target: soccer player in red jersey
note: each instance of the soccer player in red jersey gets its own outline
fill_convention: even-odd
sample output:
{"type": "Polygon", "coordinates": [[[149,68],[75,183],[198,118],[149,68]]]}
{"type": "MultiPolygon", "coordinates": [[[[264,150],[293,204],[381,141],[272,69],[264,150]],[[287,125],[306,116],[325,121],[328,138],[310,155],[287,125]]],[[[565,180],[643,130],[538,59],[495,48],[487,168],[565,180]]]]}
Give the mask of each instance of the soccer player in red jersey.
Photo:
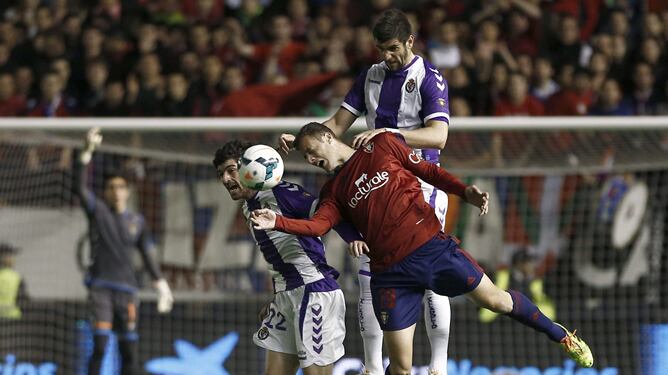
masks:
{"type": "Polygon", "coordinates": [[[466,186],[455,177],[439,167],[424,161],[406,145],[401,135],[391,132],[379,133],[357,151],[338,140],[330,129],[319,123],[309,123],[301,129],[295,140],[295,147],[303,154],[306,161],[334,175],[321,190],[320,207],[310,220],[289,219],[266,209],[255,210],[251,216],[256,229],[264,230],[273,229],[299,235],[321,236],[342,220],[349,221],[359,230],[368,246],[363,248],[371,260],[371,287],[374,311],[383,331],[390,361],[386,374],[410,374],[412,363],[412,340],[424,292],[427,288],[439,294],[452,297],[464,294],[481,306],[502,314],[544,333],[552,340],[560,344],[579,365],[590,368],[593,364],[593,356],[587,345],[573,333],[543,315],[531,300],[517,291],[504,291],[493,284],[473,258],[460,248],[456,239],[443,233],[431,206],[423,199],[418,177],[446,192],[455,194],[479,208],[482,215],[488,211],[488,193],[484,193],[474,186],[466,186]]]}

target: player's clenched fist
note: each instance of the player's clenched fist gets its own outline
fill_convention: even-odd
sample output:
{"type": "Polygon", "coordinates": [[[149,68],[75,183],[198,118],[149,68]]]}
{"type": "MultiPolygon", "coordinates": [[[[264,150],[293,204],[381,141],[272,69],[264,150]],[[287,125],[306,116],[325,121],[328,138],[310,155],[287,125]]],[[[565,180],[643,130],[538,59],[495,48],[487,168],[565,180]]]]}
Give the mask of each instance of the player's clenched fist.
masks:
{"type": "Polygon", "coordinates": [[[480,210],[480,217],[488,213],[489,205],[489,192],[482,192],[478,187],[474,185],[469,185],[465,190],[465,197],[467,202],[479,208],[480,210]]]}
{"type": "Polygon", "coordinates": [[[251,212],[250,220],[253,224],[253,228],[257,230],[269,230],[274,229],[276,220],[276,214],[274,211],[267,209],[258,209],[251,212]]]}
{"type": "Polygon", "coordinates": [[[280,135],[279,139],[278,150],[285,155],[286,155],[294,148],[294,144],[295,136],[291,134],[284,133],[280,135]]]}

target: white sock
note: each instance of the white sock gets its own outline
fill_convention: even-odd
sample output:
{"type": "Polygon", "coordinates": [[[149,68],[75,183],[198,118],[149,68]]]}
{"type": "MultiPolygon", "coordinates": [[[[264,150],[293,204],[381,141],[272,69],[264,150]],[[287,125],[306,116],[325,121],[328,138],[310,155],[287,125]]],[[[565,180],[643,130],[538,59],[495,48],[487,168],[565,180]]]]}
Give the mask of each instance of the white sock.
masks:
{"type": "Polygon", "coordinates": [[[365,357],[364,362],[365,368],[368,373],[374,375],[383,375],[384,373],[382,358],[383,333],[377,320],[374,313],[370,288],[370,276],[358,275],[360,294],[358,304],[358,316],[360,327],[360,332],[363,340],[364,352],[365,357]]]}
{"type": "Polygon", "coordinates": [[[431,347],[431,357],[430,368],[439,371],[441,375],[447,375],[447,355],[451,315],[450,305],[448,297],[439,295],[428,289],[424,295],[423,300],[425,324],[431,347]]]}

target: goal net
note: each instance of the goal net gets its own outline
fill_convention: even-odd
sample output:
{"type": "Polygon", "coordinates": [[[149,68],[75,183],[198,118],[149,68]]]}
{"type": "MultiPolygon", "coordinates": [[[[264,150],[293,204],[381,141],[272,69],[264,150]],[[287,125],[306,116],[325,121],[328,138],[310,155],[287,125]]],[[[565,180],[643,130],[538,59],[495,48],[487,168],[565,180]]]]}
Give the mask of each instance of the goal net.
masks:
{"type": "MultiPolygon", "coordinates": [[[[441,158],[442,166],[491,194],[490,214],[481,218],[457,198],[451,196],[446,225],[500,287],[522,290],[550,317],[577,331],[589,344],[595,356],[594,369],[578,370],[559,348],[541,334],[475,306],[463,298],[453,298],[448,375],[668,374],[668,237],[668,118],[504,119],[457,119],[441,158]]],[[[158,119],[45,121],[0,120],[0,242],[19,248],[14,267],[22,275],[29,298],[20,300],[20,317],[0,316],[0,374],[85,374],[92,343],[83,278],[88,259],[87,222],[73,191],[73,163],[88,128],[102,125],[104,141],[87,170],[90,189],[101,196],[104,171],[121,169],[130,177],[131,209],[143,214],[158,246],[158,261],[175,292],[176,304],[170,315],[158,315],[149,279],[137,258],[137,274],[143,285],[139,310],[140,360],[146,374],[188,374],[177,366],[210,366],[221,374],[261,374],[265,354],[251,342],[259,308],[273,297],[265,263],[248,234],[238,202],[233,201],[218,182],[211,161],[215,150],[227,141],[237,138],[274,146],[280,132],[294,132],[310,119],[168,120],[158,119]]],[[[334,366],[335,375],[353,374],[359,371],[363,354],[357,319],[357,263],[346,254],[345,245],[335,234],[325,236],[328,261],[342,273],[339,280],[348,301],[346,355],[334,366]]],[[[301,184],[315,194],[328,177],[293,153],[286,160],[285,179],[301,184]]],[[[416,330],[414,357],[415,374],[425,374],[431,353],[422,318],[416,330]]],[[[104,364],[105,375],[118,373],[118,353],[111,339],[104,364]]],[[[364,129],[357,123],[351,135],[364,129]]]]}

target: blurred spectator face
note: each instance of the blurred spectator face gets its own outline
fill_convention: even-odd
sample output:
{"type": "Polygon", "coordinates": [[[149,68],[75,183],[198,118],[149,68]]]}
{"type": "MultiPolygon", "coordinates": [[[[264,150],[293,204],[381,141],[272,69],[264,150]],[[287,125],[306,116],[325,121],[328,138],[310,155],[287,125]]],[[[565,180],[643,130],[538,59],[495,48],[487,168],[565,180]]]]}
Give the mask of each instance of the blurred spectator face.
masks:
{"type": "Polygon", "coordinates": [[[298,63],[295,67],[295,77],[302,79],[310,77],[319,74],[322,70],[321,66],[317,61],[309,60],[310,61],[305,61],[298,63]]]}
{"type": "Polygon", "coordinates": [[[621,90],[617,81],[613,79],[607,79],[603,84],[599,95],[601,106],[605,108],[616,108],[619,104],[622,98],[621,90]]]}
{"type": "Polygon", "coordinates": [[[594,53],[591,57],[589,67],[593,74],[598,75],[604,75],[607,73],[609,66],[609,62],[607,56],[601,53],[594,53]]]}
{"type": "Polygon", "coordinates": [[[82,21],[80,15],[73,14],[66,17],[63,24],[62,31],[69,37],[73,38],[78,37],[81,33],[81,25],[82,21]]]}
{"type": "Polygon", "coordinates": [[[61,80],[61,81],[65,87],[69,81],[71,70],[69,61],[63,58],[59,58],[61,59],[54,60],[51,65],[51,69],[57,73],[61,80]]]}
{"type": "Polygon", "coordinates": [[[125,93],[125,89],[122,82],[111,82],[106,86],[105,91],[105,95],[104,100],[108,107],[116,107],[122,104],[124,97],[125,93]]]}
{"type": "Polygon", "coordinates": [[[140,60],[139,65],[139,72],[142,78],[146,79],[149,78],[154,78],[160,75],[161,67],[160,62],[156,54],[148,54],[143,56],[140,60]]]}
{"type": "Polygon", "coordinates": [[[197,4],[199,12],[202,15],[206,15],[210,14],[213,8],[214,2],[213,0],[197,0],[197,4]]]}
{"type": "Polygon", "coordinates": [[[333,27],[333,23],[331,18],[325,15],[321,15],[316,18],[314,28],[317,36],[321,38],[328,38],[331,33],[333,27]]]}
{"type": "Polygon", "coordinates": [[[223,83],[225,87],[228,92],[232,92],[237,91],[241,89],[245,86],[245,82],[243,72],[239,67],[235,66],[230,66],[225,70],[223,83]]]}
{"type": "Polygon", "coordinates": [[[452,70],[448,76],[448,81],[451,87],[456,88],[463,88],[468,86],[470,82],[469,83],[469,78],[468,74],[466,70],[467,69],[460,65],[452,69],[452,70]]]}
{"type": "Polygon", "coordinates": [[[455,97],[451,99],[450,104],[451,111],[453,116],[460,117],[467,117],[471,116],[471,110],[469,105],[467,101],[460,97],[455,97]]]}
{"type": "Polygon", "coordinates": [[[179,73],[173,73],[168,76],[167,85],[168,83],[168,94],[171,99],[178,102],[183,101],[187,97],[188,91],[188,82],[185,78],[183,74],[179,73]]]}
{"type": "Polygon", "coordinates": [[[53,100],[61,94],[62,88],[62,83],[59,76],[55,73],[47,73],[42,79],[40,84],[41,92],[43,100],[49,102],[53,100]]]}
{"type": "Polygon", "coordinates": [[[651,38],[647,38],[642,42],[641,49],[641,57],[647,62],[652,65],[654,65],[658,63],[661,53],[661,48],[659,44],[656,40],[651,38]]]}
{"type": "Polygon", "coordinates": [[[508,69],[505,64],[501,63],[495,63],[492,68],[491,85],[498,90],[504,90],[508,83],[508,69]]]}
{"type": "Polygon", "coordinates": [[[104,37],[100,30],[96,28],[88,28],[84,30],[83,35],[82,43],[85,50],[92,51],[97,51],[101,50],[104,41],[104,37]]]}
{"type": "Polygon", "coordinates": [[[204,80],[210,85],[214,85],[219,83],[221,79],[222,73],[222,65],[220,61],[216,56],[210,55],[205,58],[203,64],[203,72],[204,80]]]}
{"type": "Polygon", "coordinates": [[[563,45],[573,45],[579,41],[579,30],[578,21],[574,17],[568,16],[564,16],[561,22],[561,24],[559,36],[560,40],[563,45]]]}
{"type": "Polygon", "coordinates": [[[643,31],[644,35],[650,37],[661,38],[663,29],[663,25],[659,14],[655,13],[647,13],[644,18],[643,31]]]}
{"type": "Polygon", "coordinates": [[[202,24],[194,25],[191,30],[190,37],[190,41],[192,46],[195,51],[207,51],[209,47],[209,43],[210,37],[209,32],[206,26],[202,24]]]}
{"type": "Polygon", "coordinates": [[[524,54],[522,54],[517,57],[518,71],[528,79],[528,78],[533,76],[533,62],[532,58],[528,55],[524,54]]]}
{"type": "Polygon", "coordinates": [[[629,28],[629,24],[628,19],[626,15],[623,11],[616,11],[611,14],[610,19],[610,27],[612,35],[625,36],[628,34],[629,28]]]}
{"type": "Polygon", "coordinates": [[[521,35],[525,33],[529,30],[530,23],[528,17],[524,14],[518,11],[513,11],[510,16],[510,29],[509,31],[510,35],[521,35]]]}
{"type": "Polygon", "coordinates": [[[374,47],[375,49],[373,37],[371,30],[367,26],[364,26],[356,28],[353,39],[354,46],[356,51],[361,52],[368,52],[372,51],[374,47]]]}
{"type": "Polygon", "coordinates": [[[615,36],[612,40],[612,53],[613,59],[617,61],[621,61],[625,59],[627,50],[627,45],[625,37],[615,36]]]}
{"type": "Polygon", "coordinates": [[[36,11],[35,16],[35,24],[39,31],[45,31],[49,29],[53,26],[53,17],[51,11],[48,7],[44,6],[40,6],[36,11]]]}
{"type": "Polygon", "coordinates": [[[227,31],[224,27],[218,27],[211,32],[211,43],[214,49],[222,48],[228,44],[230,37],[227,31]]]}
{"type": "Polygon", "coordinates": [[[139,27],[137,36],[138,40],[138,48],[141,53],[148,53],[153,52],[157,49],[158,35],[157,30],[154,24],[145,23],[139,27]]]}
{"type": "Polygon", "coordinates": [[[272,28],[271,33],[275,41],[289,41],[292,37],[292,29],[289,18],[285,16],[275,16],[272,20],[272,28]]]}
{"type": "Polygon", "coordinates": [[[535,63],[535,69],[534,73],[537,81],[542,83],[548,81],[552,78],[554,74],[554,70],[551,63],[549,59],[543,58],[538,58],[535,63]]]}
{"type": "Polygon", "coordinates": [[[28,67],[23,66],[16,69],[15,74],[15,79],[16,89],[17,93],[21,95],[26,97],[30,94],[30,90],[32,86],[34,77],[32,71],[33,70],[28,67]]]}
{"type": "Polygon", "coordinates": [[[287,7],[287,11],[291,19],[295,20],[304,18],[308,16],[308,4],[306,0],[290,0],[287,7]]]}
{"type": "Polygon", "coordinates": [[[458,41],[458,30],[456,24],[452,22],[444,22],[440,27],[440,31],[439,35],[441,42],[445,45],[456,45],[458,41]]]}
{"type": "Polygon", "coordinates": [[[609,57],[613,56],[613,39],[611,35],[604,33],[603,33],[592,36],[592,43],[593,47],[609,57]]]}
{"type": "Polygon", "coordinates": [[[568,88],[572,88],[573,86],[574,73],[575,69],[572,65],[565,65],[560,69],[558,77],[558,82],[561,87],[568,88]]]}
{"type": "Polygon", "coordinates": [[[17,41],[17,32],[12,22],[6,21],[0,21],[0,41],[7,44],[9,46],[14,46],[17,41]]]}
{"type": "Polygon", "coordinates": [[[528,88],[527,79],[521,74],[514,73],[510,78],[508,89],[508,95],[512,102],[516,104],[520,104],[524,102],[526,98],[528,92],[528,88]]]}
{"type": "Polygon", "coordinates": [[[0,76],[0,101],[5,101],[11,98],[14,94],[14,78],[10,74],[6,73],[2,73],[0,76]]]}
{"type": "Polygon", "coordinates": [[[372,7],[377,11],[381,11],[387,9],[392,6],[392,0],[371,0],[372,7]]]}
{"type": "Polygon", "coordinates": [[[642,63],[638,63],[634,69],[634,74],[633,79],[635,88],[640,91],[647,91],[652,89],[654,85],[655,81],[653,73],[651,68],[648,64],[642,63]]]}
{"type": "Polygon", "coordinates": [[[197,78],[199,75],[200,65],[200,61],[198,56],[193,52],[187,52],[182,54],[180,58],[180,69],[190,80],[197,78]]]}
{"type": "Polygon", "coordinates": [[[2,43],[4,44],[0,44],[0,67],[7,63],[10,57],[10,51],[9,47],[6,44],[2,43]]]}
{"type": "Polygon", "coordinates": [[[49,33],[44,38],[44,52],[48,57],[53,58],[60,57],[64,55],[66,49],[64,40],[61,34],[49,33]]]}
{"type": "Polygon", "coordinates": [[[496,41],[499,36],[499,29],[498,24],[491,20],[487,20],[482,22],[480,30],[480,36],[481,40],[486,41],[496,41]]]}
{"type": "Polygon", "coordinates": [[[583,93],[588,92],[591,88],[592,84],[590,75],[586,71],[582,70],[574,73],[573,84],[574,89],[579,93],[583,93]]]}
{"type": "Polygon", "coordinates": [[[86,69],[86,80],[90,87],[94,89],[102,89],[107,81],[108,75],[108,67],[103,63],[98,61],[96,62],[89,63],[86,69]]]}

